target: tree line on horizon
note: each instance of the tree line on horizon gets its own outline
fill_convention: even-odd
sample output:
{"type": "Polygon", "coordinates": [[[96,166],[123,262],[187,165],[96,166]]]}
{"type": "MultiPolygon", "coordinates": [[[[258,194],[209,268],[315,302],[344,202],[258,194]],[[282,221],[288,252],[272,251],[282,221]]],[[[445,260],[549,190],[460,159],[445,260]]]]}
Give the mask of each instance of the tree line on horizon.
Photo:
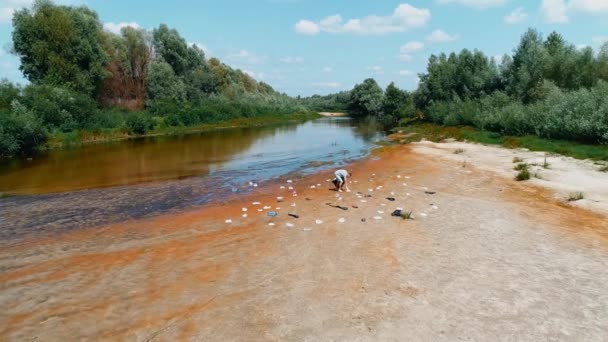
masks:
{"type": "Polygon", "coordinates": [[[366,79],[351,90],[329,95],[293,98],[277,92],[268,84],[257,81],[242,71],[231,68],[216,58],[206,58],[204,51],[186,41],[176,30],[162,24],[151,31],[129,27],[123,27],[118,35],[105,31],[96,13],[87,7],[56,5],[48,0],[36,0],[32,7],[16,11],[13,18],[13,52],[20,58],[22,71],[29,84],[23,87],[5,80],[0,81],[0,158],[34,153],[45,148],[47,140],[56,134],[77,135],[81,132],[119,131],[131,135],[141,135],[153,129],[211,123],[227,119],[314,111],[345,110],[355,117],[373,117],[386,128],[420,121],[451,126],[470,126],[507,135],[532,135],[592,143],[608,143],[608,42],[597,52],[589,47],[579,49],[554,31],[545,39],[535,29],[528,29],[511,55],[507,55],[499,62],[479,51],[465,49],[457,53],[430,55],[426,72],[421,73],[418,88],[412,92],[399,89],[393,82],[384,90],[372,79],[366,79]]]}
{"type": "Polygon", "coordinates": [[[371,78],[355,86],[352,90],[328,95],[303,98],[302,103],[317,110],[347,110],[355,117],[375,117],[388,128],[419,121],[449,126],[469,126],[506,135],[535,135],[546,138],[562,139],[595,144],[608,142],[608,42],[596,52],[590,47],[580,49],[568,42],[558,32],[553,32],[544,39],[538,31],[529,28],[522,36],[512,55],[504,55],[502,61],[498,62],[480,51],[464,49],[458,53],[431,55],[425,72],[419,75],[420,81],[417,89],[411,92],[399,89],[392,83],[384,90],[371,78]]]}
{"type": "Polygon", "coordinates": [[[105,31],[96,13],[85,6],[61,6],[47,0],[36,0],[32,6],[15,12],[13,18],[13,53],[20,58],[20,69],[30,84],[23,86],[4,80],[0,81],[0,158],[23,154],[31,154],[43,148],[50,135],[57,133],[77,133],[81,130],[89,131],[122,130],[129,134],[142,134],[151,129],[166,126],[188,126],[236,118],[275,114],[289,114],[308,110],[293,98],[275,91],[270,85],[255,80],[243,71],[233,69],[216,58],[206,58],[204,51],[195,45],[189,45],[179,32],[162,24],[151,31],[126,26],[117,34],[105,31]]]}

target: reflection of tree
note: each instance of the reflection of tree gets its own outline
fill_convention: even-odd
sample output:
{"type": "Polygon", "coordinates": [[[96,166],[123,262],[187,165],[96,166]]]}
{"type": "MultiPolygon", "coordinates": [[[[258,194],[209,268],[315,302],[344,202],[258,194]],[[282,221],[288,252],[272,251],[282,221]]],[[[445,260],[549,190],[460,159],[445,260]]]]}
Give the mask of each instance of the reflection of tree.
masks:
{"type": "Polygon", "coordinates": [[[353,121],[353,129],[356,135],[362,138],[366,142],[370,142],[375,140],[380,137],[381,127],[377,122],[374,117],[369,117],[353,121]]]}
{"type": "Polygon", "coordinates": [[[225,129],[181,136],[148,138],[84,147],[78,149],[54,151],[31,162],[18,162],[7,165],[0,175],[0,191],[9,191],[14,189],[19,193],[43,193],[67,191],[88,188],[103,187],[187,177],[208,174],[210,165],[227,160],[250,147],[253,143],[264,137],[295,130],[297,123],[277,126],[225,129]]]}

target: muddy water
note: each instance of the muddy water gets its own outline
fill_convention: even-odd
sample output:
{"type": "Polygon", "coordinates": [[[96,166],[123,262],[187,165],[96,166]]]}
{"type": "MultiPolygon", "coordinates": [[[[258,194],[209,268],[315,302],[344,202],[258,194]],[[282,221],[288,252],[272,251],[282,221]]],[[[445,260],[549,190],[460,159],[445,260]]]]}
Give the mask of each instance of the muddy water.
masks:
{"type": "Polygon", "coordinates": [[[233,195],[251,190],[250,183],[262,183],[290,173],[307,174],[325,168],[337,167],[366,155],[382,135],[372,127],[357,123],[347,118],[325,118],[299,124],[295,123],[266,127],[227,129],[175,137],[161,137],[90,146],[72,150],[58,150],[32,160],[13,160],[0,164],[0,193],[11,196],[0,199],[0,241],[35,233],[56,231],[104,224],[161,213],[170,210],[225,200],[233,195]]]}

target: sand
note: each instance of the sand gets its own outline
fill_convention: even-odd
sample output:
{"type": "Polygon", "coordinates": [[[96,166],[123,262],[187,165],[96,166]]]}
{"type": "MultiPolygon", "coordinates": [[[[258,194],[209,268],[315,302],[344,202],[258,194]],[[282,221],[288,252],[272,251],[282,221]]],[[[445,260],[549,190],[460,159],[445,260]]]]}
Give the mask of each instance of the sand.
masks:
{"type": "Polygon", "coordinates": [[[608,220],[601,207],[603,199],[600,187],[581,188],[585,182],[571,186],[601,204],[568,204],[548,185],[569,178],[560,161],[552,161],[551,181],[514,182],[511,160],[503,161],[513,151],[469,145],[423,144],[379,148],[372,156],[349,167],[354,174],[353,192],[338,195],[329,189],[331,172],[268,184],[242,200],[154,218],[77,231],[20,244],[0,250],[0,340],[127,340],[131,341],[172,340],[266,340],[270,341],[333,340],[601,340],[608,336],[608,220]],[[413,212],[414,221],[391,217],[390,212],[399,207],[413,212]],[[277,217],[268,217],[266,207],[279,212],[277,217]],[[462,148],[466,151],[456,156],[451,149],[462,148]],[[325,203],[348,207],[346,211],[325,203]],[[298,191],[295,198],[289,186],[298,191]]]}

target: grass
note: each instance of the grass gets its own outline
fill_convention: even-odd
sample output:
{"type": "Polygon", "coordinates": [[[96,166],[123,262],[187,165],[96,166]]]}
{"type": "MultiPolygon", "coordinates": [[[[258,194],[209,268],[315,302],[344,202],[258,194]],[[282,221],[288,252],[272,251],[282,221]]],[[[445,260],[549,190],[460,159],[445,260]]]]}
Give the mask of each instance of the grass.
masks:
{"type": "Polygon", "coordinates": [[[465,150],[461,148],[459,148],[455,150],[454,153],[455,154],[461,154],[465,152],[465,150]]]}
{"type": "Polygon", "coordinates": [[[524,163],[521,163],[517,165],[513,168],[515,169],[513,170],[520,171],[524,169],[527,169],[528,168],[528,164],[524,163]]]}
{"type": "Polygon", "coordinates": [[[598,170],[601,172],[608,172],[608,165],[602,167],[598,170]]]}
{"type": "Polygon", "coordinates": [[[482,131],[472,127],[467,126],[461,127],[453,127],[443,126],[427,123],[418,123],[403,127],[399,127],[395,130],[400,130],[404,133],[417,133],[403,140],[404,143],[418,141],[423,138],[435,142],[439,142],[446,139],[451,138],[461,141],[465,140],[490,145],[498,145],[510,148],[526,148],[532,151],[543,151],[572,157],[577,159],[608,160],[608,145],[591,144],[577,143],[579,142],[540,138],[537,136],[504,136],[499,133],[494,132],[482,131]]]}
{"type": "Polygon", "coordinates": [[[519,164],[525,166],[521,168],[515,178],[516,181],[524,181],[529,180],[531,176],[528,168],[527,164],[519,164]]]}
{"type": "Polygon", "coordinates": [[[514,157],[513,159],[513,163],[521,163],[525,160],[523,159],[518,157],[514,157]]]}
{"type": "Polygon", "coordinates": [[[567,200],[569,202],[573,202],[581,200],[585,198],[583,193],[581,192],[573,192],[575,193],[570,193],[567,200]]]}

